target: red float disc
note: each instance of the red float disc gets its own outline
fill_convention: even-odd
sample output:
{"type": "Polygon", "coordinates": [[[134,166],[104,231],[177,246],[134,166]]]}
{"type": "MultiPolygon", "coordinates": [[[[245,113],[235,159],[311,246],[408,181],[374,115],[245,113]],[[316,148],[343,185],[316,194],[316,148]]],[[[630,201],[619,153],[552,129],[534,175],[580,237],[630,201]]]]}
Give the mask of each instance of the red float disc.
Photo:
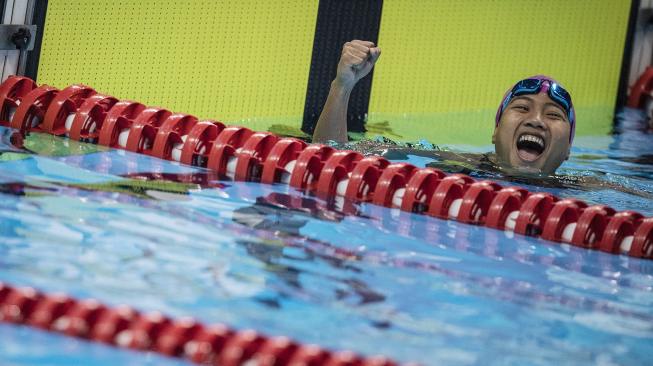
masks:
{"type": "Polygon", "coordinates": [[[558,242],[562,242],[562,233],[566,226],[577,221],[586,205],[584,202],[573,199],[565,199],[555,203],[545,219],[541,237],[546,240],[558,242]]]}
{"type": "Polygon", "coordinates": [[[89,335],[89,338],[96,341],[109,344],[115,344],[117,335],[128,327],[137,317],[138,313],[130,307],[121,306],[114,308],[109,308],[99,314],[89,335]]]}
{"type": "Polygon", "coordinates": [[[57,319],[67,313],[74,304],[74,300],[67,296],[54,294],[39,300],[35,306],[34,309],[26,323],[34,326],[48,330],[54,322],[57,319]]]}
{"type": "Polygon", "coordinates": [[[363,201],[370,201],[375,194],[375,189],[379,178],[385,169],[390,163],[387,159],[376,156],[369,156],[371,157],[366,157],[357,162],[351,173],[345,194],[345,197],[352,200],[363,201]]]}
{"type": "Polygon", "coordinates": [[[490,205],[485,223],[485,226],[496,229],[503,230],[505,229],[505,223],[510,213],[520,210],[522,204],[529,194],[529,192],[524,189],[517,187],[509,187],[499,190],[490,205]]]}
{"type": "Polygon", "coordinates": [[[220,122],[214,121],[200,121],[192,127],[192,128],[188,133],[187,138],[183,145],[180,162],[191,165],[204,167],[208,160],[208,156],[211,150],[214,141],[220,133],[221,131],[225,129],[225,125],[220,122]]]}
{"type": "Polygon", "coordinates": [[[0,126],[9,126],[10,122],[10,110],[13,109],[15,110],[27,94],[37,87],[36,83],[32,80],[28,78],[19,76],[9,76],[0,86],[0,126]]]}
{"type": "Polygon", "coordinates": [[[647,66],[645,70],[635,83],[631,88],[628,100],[627,106],[633,108],[642,108],[645,99],[645,95],[649,94],[653,89],[653,67],[647,66]]]}
{"type": "Polygon", "coordinates": [[[68,135],[70,139],[81,141],[95,141],[98,137],[102,124],[107,113],[119,100],[111,96],[100,94],[95,94],[84,101],[77,111],[74,118],[68,135]]]}
{"type": "Polygon", "coordinates": [[[444,219],[449,219],[449,209],[454,200],[461,199],[468,188],[470,184],[474,182],[472,178],[462,174],[455,174],[446,177],[441,180],[434,192],[429,203],[428,212],[429,215],[444,219]]]}
{"type": "Polygon", "coordinates": [[[634,238],[629,252],[628,253],[630,256],[649,259],[653,258],[653,218],[646,218],[641,221],[634,234],[634,238]]]}
{"type": "Polygon", "coordinates": [[[234,180],[239,181],[259,181],[263,163],[271,151],[278,140],[278,136],[265,132],[257,132],[250,136],[243,145],[241,151],[236,154],[237,160],[234,180]]]}
{"type": "Polygon", "coordinates": [[[82,85],[72,85],[60,91],[54,98],[47,109],[44,116],[42,126],[43,130],[54,135],[63,135],[67,133],[65,125],[66,119],[69,115],[76,113],[78,109],[86,99],[96,94],[95,90],[89,87],[82,85]]]}
{"type": "Polygon", "coordinates": [[[348,175],[355,167],[356,163],[364,157],[361,154],[353,151],[337,151],[332,154],[324,164],[323,168],[319,176],[319,179],[316,188],[316,194],[325,198],[334,198],[336,191],[336,186],[338,182],[348,177],[348,175]]]}
{"type": "Polygon", "coordinates": [[[207,167],[215,171],[222,176],[226,175],[227,162],[228,158],[235,156],[237,149],[241,148],[245,142],[254,132],[246,127],[226,127],[218,136],[214,142],[208,158],[207,167]]]}
{"type": "Polygon", "coordinates": [[[58,89],[46,85],[42,85],[26,94],[17,109],[13,118],[9,125],[10,127],[24,132],[33,131],[38,131],[42,130],[41,125],[46,111],[50,104],[58,93],[58,89]]]}
{"type": "Polygon", "coordinates": [[[182,136],[186,136],[198,122],[197,118],[191,115],[183,114],[172,114],[167,118],[159,128],[152,148],[152,155],[166,160],[172,160],[171,154],[174,144],[183,143],[182,136]]]}
{"type": "Polygon", "coordinates": [[[402,203],[401,209],[405,211],[421,213],[422,212],[427,211],[433,194],[441,181],[446,176],[441,170],[430,168],[416,170],[406,185],[406,189],[402,203]]]}
{"type": "Polygon", "coordinates": [[[173,114],[169,111],[161,108],[150,107],[143,110],[133,121],[130,129],[130,133],[127,140],[126,149],[130,151],[150,155],[152,154],[152,149],[159,127],[173,114]]]}
{"type": "Polygon", "coordinates": [[[473,224],[483,224],[489,211],[490,205],[496,194],[496,192],[502,189],[500,185],[494,182],[488,181],[482,181],[471,184],[464,194],[463,199],[457,218],[458,221],[473,224]]]}
{"type": "Polygon", "coordinates": [[[516,220],[514,232],[523,235],[536,236],[541,233],[545,220],[552,208],[554,203],[558,200],[557,197],[547,193],[536,193],[529,196],[524,202],[519,210],[519,214],[516,220]]]}
{"type": "MultiPolygon", "coordinates": [[[[285,170],[286,165],[291,162],[295,161],[294,169],[297,169],[297,161],[300,154],[306,147],[306,143],[300,140],[292,138],[283,138],[278,140],[273,148],[268,155],[263,164],[263,170],[261,176],[261,183],[272,184],[280,182],[281,176],[285,170]]],[[[290,172],[286,172],[287,174],[291,174],[290,172]]]]}
{"type": "Polygon", "coordinates": [[[122,148],[118,143],[118,137],[122,130],[130,128],[133,122],[142,111],[145,110],[145,105],[137,102],[129,101],[120,101],[112,106],[108,111],[100,128],[98,144],[109,147],[118,148],[122,148]]]}
{"type": "Polygon", "coordinates": [[[240,366],[255,355],[263,344],[266,339],[253,330],[245,330],[235,333],[226,343],[222,351],[218,357],[218,364],[222,366],[240,366]]]}
{"type": "Polygon", "coordinates": [[[601,241],[603,234],[610,219],[615,214],[615,210],[604,205],[596,205],[588,207],[584,210],[578,219],[576,228],[573,235],[571,244],[581,247],[588,248],[595,248],[601,241]]]}
{"type": "Polygon", "coordinates": [[[409,180],[418,169],[413,165],[405,163],[394,163],[387,166],[383,171],[377,182],[372,202],[375,204],[388,207],[392,207],[392,201],[396,191],[401,188],[405,188],[409,180]]]}
{"type": "Polygon", "coordinates": [[[618,254],[620,251],[620,247],[622,242],[626,236],[633,235],[637,226],[643,218],[641,214],[631,211],[623,211],[625,212],[620,212],[611,217],[604,231],[602,239],[598,249],[608,253],[618,254]]]}
{"type": "Polygon", "coordinates": [[[294,170],[292,172],[289,185],[298,189],[315,189],[316,186],[325,163],[333,154],[336,150],[328,146],[317,144],[313,144],[308,146],[301,152],[297,158],[294,170]]]}
{"type": "Polygon", "coordinates": [[[154,343],[153,347],[154,351],[164,355],[176,357],[182,355],[186,344],[198,334],[202,329],[202,325],[191,319],[180,319],[174,321],[162,330],[154,343]]]}

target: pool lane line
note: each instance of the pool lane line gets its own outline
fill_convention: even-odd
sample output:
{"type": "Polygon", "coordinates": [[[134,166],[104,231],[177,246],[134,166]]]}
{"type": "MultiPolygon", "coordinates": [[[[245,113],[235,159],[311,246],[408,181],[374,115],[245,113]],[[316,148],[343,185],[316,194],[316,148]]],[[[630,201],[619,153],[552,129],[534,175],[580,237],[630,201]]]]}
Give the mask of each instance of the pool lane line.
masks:
{"type": "Polygon", "coordinates": [[[78,300],[63,294],[49,294],[27,287],[16,287],[0,282],[0,321],[33,327],[93,342],[98,342],[117,347],[181,358],[199,364],[230,366],[246,364],[277,366],[287,365],[336,366],[397,366],[396,362],[382,356],[364,357],[349,351],[332,352],[316,345],[298,343],[286,337],[269,337],[252,330],[235,330],[221,324],[205,325],[191,318],[171,318],[157,312],[144,313],[127,306],[110,306],[93,299],[78,300]]]}

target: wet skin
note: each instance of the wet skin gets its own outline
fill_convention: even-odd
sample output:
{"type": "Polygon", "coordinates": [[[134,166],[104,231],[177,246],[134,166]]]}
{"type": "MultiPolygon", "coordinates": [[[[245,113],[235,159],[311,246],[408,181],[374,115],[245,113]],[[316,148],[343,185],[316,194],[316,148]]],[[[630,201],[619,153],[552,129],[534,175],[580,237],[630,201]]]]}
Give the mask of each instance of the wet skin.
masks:
{"type": "Polygon", "coordinates": [[[541,93],[515,97],[504,110],[499,123],[491,139],[495,146],[497,162],[504,167],[509,167],[523,173],[552,174],[569,156],[571,145],[569,140],[570,132],[570,124],[566,112],[546,94],[541,93]]]}

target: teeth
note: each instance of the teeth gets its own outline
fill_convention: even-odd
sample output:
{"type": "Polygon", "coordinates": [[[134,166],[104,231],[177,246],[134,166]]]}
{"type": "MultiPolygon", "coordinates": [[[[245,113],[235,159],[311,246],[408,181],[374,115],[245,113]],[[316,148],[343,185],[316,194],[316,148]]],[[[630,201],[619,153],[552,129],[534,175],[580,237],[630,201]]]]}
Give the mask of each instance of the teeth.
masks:
{"type": "Polygon", "coordinates": [[[544,147],[544,141],[541,137],[533,135],[525,134],[527,135],[523,135],[519,138],[519,142],[525,141],[529,141],[534,142],[538,144],[543,147],[544,147]]]}

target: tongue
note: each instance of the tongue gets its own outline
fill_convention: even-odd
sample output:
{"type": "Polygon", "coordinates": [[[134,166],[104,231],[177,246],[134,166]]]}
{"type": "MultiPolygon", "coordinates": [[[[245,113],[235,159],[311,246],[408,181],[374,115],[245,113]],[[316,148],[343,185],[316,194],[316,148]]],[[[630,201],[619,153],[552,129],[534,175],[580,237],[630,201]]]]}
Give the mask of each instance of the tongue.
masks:
{"type": "Polygon", "coordinates": [[[537,151],[532,149],[526,148],[519,148],[518,150],[518,154],[520,158],[526,161],[533,161],[537,159],[540,155],[537,151]]]}

